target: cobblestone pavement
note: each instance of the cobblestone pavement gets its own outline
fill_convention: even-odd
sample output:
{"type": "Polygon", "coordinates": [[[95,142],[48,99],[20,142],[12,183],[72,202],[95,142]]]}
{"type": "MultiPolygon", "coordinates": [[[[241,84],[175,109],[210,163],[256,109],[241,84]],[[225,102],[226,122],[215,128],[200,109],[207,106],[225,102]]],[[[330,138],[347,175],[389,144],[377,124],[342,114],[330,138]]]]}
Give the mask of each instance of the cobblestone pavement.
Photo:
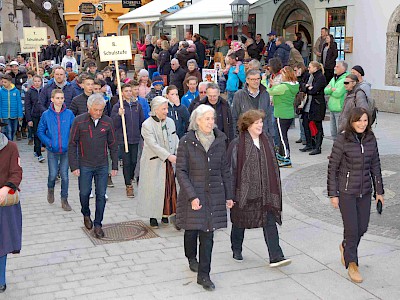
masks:
{"type": "MultiPolygon", "coordinates": [[[[332,144],[327,138],[324,142],[322,155],[311,157],[298,151],[299,146],[293,142],[298,138],[298,128],[289,131],[294,168],[282,170],[284,193],[283,226],[279,228],[282,248],[286,256],[294,260],[291,265],[278,269],[268,268],[268,254],[261,229],[246,231],[243,253],[244,262],[240,264],[233,261],[230,246],[229,229],[216,231],[211,276],[216,286],[215,292],[205,292],[196,282],[196,275],[189,270],[183,251],[183,232],[178,232],[171,225],[157,230],[158,238],[94,246],[82,229],[82,223],[76,178],[71,175],[69,200],[73,210],[65,213],[60,206],[59,183],[56,187],[57,195],[55,204],[49,205],[46,200],[47,163],[39,164],[33,156],[33,148],[25,140],[18,142],[24,171],[21,192],[23,215],[23,247],[20,255],[9,255],[7,281],[8,286],[5,294],[0,294],[1,299],[158,299],[258,299],[400,299],[400,241],[391,232],[398,224],[396,218],[398,211],[398,190],[395,182],[398,177],[400,146],[397,129],[400,116],[380,113],[377,133],[385,170],[398,173],[386,175],[387,189],[397,193],[393,199],[389,200],[380,219],[373,216],[371,229],[362,240],[359,251],[361,271],[365,278],[363,284],[354,284],[348,280],[346,271],[340,264],[338,246],[342,236],[342,228],[338,212],[330,208],[319,195],[323,193],[328,153],[332,144]],[[305,205],[306,209],[299,204],[303,199],[316,202],[305,205]],[[375,229],[381,227],[389,233],[376,234],[375,229]],[[318,189],[308,189],[304,182],[310,186],[313,181],[318,189]],[[302,199],[292,192],[297,190],[302,199]]],[[[106,207],[104,224],[136,220],[144,220],[135,215],[137,198],[131,199],[126,198],[121,172],[114,180],[116,186],[108,190],[109,200],[106,207]]],[[[325,133],[329,132],[329,123],[324,121],[325,133]]]]}

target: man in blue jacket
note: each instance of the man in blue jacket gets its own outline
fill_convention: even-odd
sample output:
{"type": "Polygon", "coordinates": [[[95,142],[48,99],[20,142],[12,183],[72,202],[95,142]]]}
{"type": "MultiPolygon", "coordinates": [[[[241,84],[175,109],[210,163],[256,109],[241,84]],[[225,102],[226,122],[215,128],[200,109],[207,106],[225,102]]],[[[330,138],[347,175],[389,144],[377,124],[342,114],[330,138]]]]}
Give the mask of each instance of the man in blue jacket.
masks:
{"type": "Polygon", "coordinates": [[[280,36],[279,36],[276,41],[276,46],[277,46],[276,50],[274,54],[274,57],[280,58],[283,66],[287,66],[288,64],[290,53],[290,47],[287,45],[285,40],[284,37],[280,36]]]}
{"type": "Polygon", "coordinates": [[[3,133],[7,136],[8,140],[12,141],[16,133],[18,125],[18,121],[23,119],[23,115],[21,95],[19,91],[12,82],[12,78],[9,74],[5,74],[2,78],[2,86],[0,90],[0,122],[8,124],[8,126],[2,127],[3,133]]]}
{"type": "Polygon", "coordinates": [[[43,112],[49,108],[51,100],[51,94],[53,90],[57,88],[63,90],[65,100],[64,103],[68,109],[73,98],[78,95],[76,90],[73,87],[66,79],[66,73],[64,69],[60,66],[53,68],[54,74],[54,81],[43,88],[40,94],[40,100],[43,112]]]}
{"type": "Polygon", "coordinates": [[[239,72],[235,74],[236,66],[236,57],[235,53],[231,53],[233,54],[228,55],[229,63],[231,67],[230,68],[228,72],[228,77],[226,87],[226,89],[228,93],[228,97],[227,99],[230,106],[232,107],[233,103],[233,100],[235,92],[239,90],[241,84],[244,84],[246,81],[245,67],[242,63],[239,67],[239,72]]]}
{"type": "Polygon", "coordinates": [[[64,94],[61,89],[54,89],[51,94],[51,104],[48,110],[47,110],[42,114],[37,131],[38,136],[41,141],[46,147],[48,151],[48,169],[49,173],[48,178],[48,192],[47,199],[50,204],[54,203],[54,189],[57,176],[59,171],[61,178],[61,206],[66,211],[71,211],[71,208],[68,202],[68,184],[69,186],[68,169],[69,165],[68,158],[68,147],[70,131],[74,118],[74,114],[68,109],[64,103],[64,94]]]}

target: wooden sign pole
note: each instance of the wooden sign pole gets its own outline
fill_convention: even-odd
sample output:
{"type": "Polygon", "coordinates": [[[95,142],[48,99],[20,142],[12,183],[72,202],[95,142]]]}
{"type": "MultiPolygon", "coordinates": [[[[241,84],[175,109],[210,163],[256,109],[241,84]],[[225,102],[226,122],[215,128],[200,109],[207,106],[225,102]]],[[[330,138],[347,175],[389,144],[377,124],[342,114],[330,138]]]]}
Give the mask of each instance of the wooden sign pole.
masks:
{"type": "Polygon", "coordinates": [[[36,64],[36,73],[39,74],[39,63],[38,52],[37,50],[38,46],[35,47],[36,64]]]}
{"type": "MultiPolygon", "coordinates": [[[[116,59],[115,64],[118,90],[120,106],[122,108],[124,107],[122,95],[121,84],[120,79],[119,68],[119,64],[117,60],[116,59]]],[[[125,118],[125,114],[121,115],[122,123],[123,135],[125,148],[125,152],[128,153],[129,151],[127,138],[126,127],[125,118]]]]}

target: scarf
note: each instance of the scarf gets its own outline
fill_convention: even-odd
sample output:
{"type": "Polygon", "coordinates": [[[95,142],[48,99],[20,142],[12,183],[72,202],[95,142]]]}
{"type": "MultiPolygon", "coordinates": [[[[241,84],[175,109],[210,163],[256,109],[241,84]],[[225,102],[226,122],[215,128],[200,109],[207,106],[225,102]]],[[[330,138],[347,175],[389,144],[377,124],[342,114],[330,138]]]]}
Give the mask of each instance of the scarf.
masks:
{"type": "Polygon", "coordinates": [[[243,208],[246,204],[248,199],[262,198],[262,205],[267,208],[267,211],[271,211],[274,215],[278,224],[282,224],[281,218],[282,206],[282,199],[280,175],[278,166],[272,145],[264,134],[260,134],[260,150],[257,149],[250,134],[247,132],[240,134],[238,149],[238,158],[236,184],[239,187],[236,198],[236,202],[238,202],[239,208],[243,208]]]}
{"type": "Polygon", "coordinates": [[[211,133],[207,135],[208,134],[204,134],[201,130],[196,130],[198,131],[195,131],[196,138],[199,140],[206,152],[207,152],[214,141],[215,139],[214,131],[211,131],[211,133]]]}
{"type": "Polygon", "coordinates": [[[4,134],[0,132],[0,150],[4,149],[7,145],[8,143],[8,139],[4,134]]]}

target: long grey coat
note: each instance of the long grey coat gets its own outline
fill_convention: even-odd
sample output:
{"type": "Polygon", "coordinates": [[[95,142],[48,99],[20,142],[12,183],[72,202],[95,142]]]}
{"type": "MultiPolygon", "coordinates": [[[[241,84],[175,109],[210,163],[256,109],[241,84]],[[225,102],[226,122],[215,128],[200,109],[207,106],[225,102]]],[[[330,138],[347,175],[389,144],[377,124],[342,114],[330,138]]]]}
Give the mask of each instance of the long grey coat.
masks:
{"type": "Polygon", "coordinates": [[[165,190],[166,170],[166,161],[169,155],[174,154],[175,156],[179,140],[176,134],[175,124],[173,120],[169,118],[162,122],[157,121],[152,117],[150,117],[142,123],[141,133],[144,140],[144,145],[140,163],[139,189],[138,196],[139,200],[137,210],[137,214],[143,217],[161,219],[163,211],[165,190]],[[165,123],[167,130],[163,132],[162,127],[165,123]]]}

